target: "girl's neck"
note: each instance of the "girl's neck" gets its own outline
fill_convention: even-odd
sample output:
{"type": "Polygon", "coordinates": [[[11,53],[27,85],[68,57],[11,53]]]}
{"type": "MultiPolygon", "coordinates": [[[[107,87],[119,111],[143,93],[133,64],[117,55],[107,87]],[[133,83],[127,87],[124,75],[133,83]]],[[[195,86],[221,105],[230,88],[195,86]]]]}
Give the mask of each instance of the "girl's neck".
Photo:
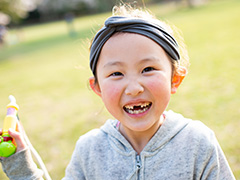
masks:
{"type": "Polygon", "coordinates": [[[141,152],[147,144],[157,131],[159,129],[163,122],[165,118],[165,117],[163,114],[160,118],[160,120],[156,122],[158,124],[153,125],[151,128],[146,131],[140,132],[133,131],[124,127],[120,122],[119,126],[119,130],[121,134],[125,137],[132,146],[135,151],[139,154],[141,153],[141,152]]]}

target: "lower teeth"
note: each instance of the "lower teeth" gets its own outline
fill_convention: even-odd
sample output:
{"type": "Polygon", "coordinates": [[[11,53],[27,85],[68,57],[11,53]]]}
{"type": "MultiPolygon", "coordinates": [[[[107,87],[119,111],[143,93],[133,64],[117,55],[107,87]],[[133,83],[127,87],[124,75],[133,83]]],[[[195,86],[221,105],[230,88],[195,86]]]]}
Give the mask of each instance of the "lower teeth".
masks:
{"type": "Polygon", "coordinates": [[[144,112],[149,108],[145,108],[141,110],[128,110],[128,113],[133,114],[139,114],[144,112]]]}

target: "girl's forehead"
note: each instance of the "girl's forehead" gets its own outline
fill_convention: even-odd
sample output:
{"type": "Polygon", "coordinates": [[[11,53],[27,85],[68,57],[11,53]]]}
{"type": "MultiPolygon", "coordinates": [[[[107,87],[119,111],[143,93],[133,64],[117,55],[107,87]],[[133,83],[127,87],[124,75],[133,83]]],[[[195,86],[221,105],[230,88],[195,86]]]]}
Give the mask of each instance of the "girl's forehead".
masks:
{"type": "Polygon", "coordinates": [[[111,48],[115,48],[120,46],[122,48],[118,51],[125,50],[126,48],[130,48],[133,46],[146,46],[147,43],[149,47],[150,46],[156,45],[162,48],[162,47],[155,42],[149,38],[143,35],[142,35],[135,33],[122,32],[118,32],[114,34],[113,35],[113,36],[108,39],[105,44],[104,44],[102,49],[111,48]]]}
{"type": "Polygon", "coordinates": [[[162,47],[154,41],[149,38],[145,36],[134,33],[116,33],[110,38],[108,40],[104,45],[101,51],[98,62],[102,64],[113,65],[115,65],[136,63],[144,63],[162,61],[169,61],[169,57],[162,47]]]}
{"type": "Polygon", "coordinates": [[[151,39],[143,35],[138,34],[134,33],[125,33],[121,32],[119,33],[115,33],[112,37],[108,39],[108,41],[104,44],[100,54],[107,52],[114,55],[115,54],[126,56],[128,54],[134,53],[134,52],[138,52],[141,54],[148,53],[152,53],[156,50],[162,54],[165,55],[167,54],[161,46],[151,39]],[[123,52],[128,53],[126,54],[121,54],[121,52],[123,52]]]}
{"type": "Polygon", "coordinates": [[[159,24],[146,19],[134,17],[114,16],[112,16],[107,19],[104,24],[104,27],[99,30],[95,36],[92,42],[90,50],[90,66],[93,73],[95,76],[95,72],[96,68],[99,58],[99,56],[104,44],[113,36],[116,32],[121,32],[136,33],[140,35],[143,35],[150,38],[158,44],[163,47],[163,48],[168,54],[172,59],[177,61],[180,60],[179,48],[177,43],[173,36],[168,32],[159,24]]]}

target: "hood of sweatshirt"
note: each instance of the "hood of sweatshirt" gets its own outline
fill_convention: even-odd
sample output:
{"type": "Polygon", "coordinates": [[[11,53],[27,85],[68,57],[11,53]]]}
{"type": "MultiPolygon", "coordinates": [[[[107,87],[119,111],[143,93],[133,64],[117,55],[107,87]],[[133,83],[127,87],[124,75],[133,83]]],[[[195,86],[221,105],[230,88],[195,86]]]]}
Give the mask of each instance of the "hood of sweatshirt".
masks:
{"type": "MultiPolygon", "coordinates": [[[[181,115],[173,112],[174,111],[168,111],[164,112],[165,116],[165,120],[162,125],[150,140],[141,153],[142,155],[142,153],[150,155],[157,152],[161,149],[173,138],[182,130],[186,127],[191,120],[185,118],[181,115]]],[[[117,151],[122,154],[129,155],[133,153],[135,151],[131,145],[125,138],[118,130],[116,127],[118,121],[116,120],[108,120],[101,128],[102,131],[108,134],[108,136],[110,143],[113,147],[117,151]]]]}

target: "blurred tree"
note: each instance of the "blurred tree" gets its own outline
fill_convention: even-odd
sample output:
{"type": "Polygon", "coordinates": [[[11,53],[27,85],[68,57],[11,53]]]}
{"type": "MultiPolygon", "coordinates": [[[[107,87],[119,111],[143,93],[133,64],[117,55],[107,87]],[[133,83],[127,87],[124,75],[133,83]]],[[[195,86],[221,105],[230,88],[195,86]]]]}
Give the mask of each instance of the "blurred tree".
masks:
{"type": "Polygon", "coordinates": [[[38,6],[38,11],[40,12],[42,20],[57,19],[64,17],[66,13],[72,12],[73,13],[77,15],[84,14],[89,14],[94,9],[96,5],[95,0],[52,0],[42,0],[40,4],[38,6]]]}
{"type": "MultiPolygon", "coordinates": [[[[207,3],[209,1],[207,0],[181,0],[182,2],[186,4],[187,7],[192,8],[196,6],[202,5],[207,3]]],[[[180,0],[176,0],[174,1],[178,1],[180,0]]]]}
{"type": "Polygon", "coordinates": [[[111,11],[113,6],[114,6],[116,2],[113,0],[97,0],[96,3],[96,11],[100,12],[111,11]]]}
{"type": "Polygon", "coordinates": [[[0,0],[0,12],[9,16],[10,17],[12,22],[16,23],[20,21],[20,19],[26,17],[28,11],[32,10],[32,9],[36,8],[36,2],[39,0],[0,0]]]}
{"type": "Polygon", "coordinates": [[[0,0],[0,13],[6,14],[10,17],[11,21],[15,24],[19,22],[23,19],[22,23],[35,23],[41,21],[45,21],[63,19],[67,13],[72,13],[77,16],[81,15],[97,13],[102,12],[111,11],[113,6],[124,3],[128,3],[133,6],[142,7],[146,6],[147,4],[176,2],[177,5],[183,5],[188,7],[192,7],[203,2],[205,2],[208,0],[0,0]]]}
{"type": "Polygon", "coordinates": [[[67,0],[69,1],[63,0],[41,0],[41,2],[38,6],[38,10],[41,14],[42,18],[42,20],[57,19],[64,17],[66,13],[72,12],[76,15],[89,14],[102,12],[111,11],[113,6],[119,4],[123,3],[128,3],[133,4],[137,6],[142,6],[154,0],[67,0]]]}

